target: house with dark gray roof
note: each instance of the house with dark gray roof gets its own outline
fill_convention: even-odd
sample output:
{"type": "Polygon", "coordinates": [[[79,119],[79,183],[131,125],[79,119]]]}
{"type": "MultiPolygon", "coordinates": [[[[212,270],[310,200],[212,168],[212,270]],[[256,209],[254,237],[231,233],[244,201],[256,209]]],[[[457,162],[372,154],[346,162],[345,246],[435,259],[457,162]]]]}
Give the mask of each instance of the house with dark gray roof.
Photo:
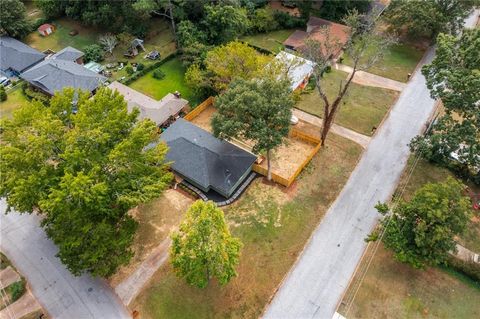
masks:
{"type": "Polygon", "coordinates": [[[69,46],[27,70],[20,75],[21,78],[28,82],[34,87],[49,95],[54,95],[56,91],[60,91],[66,87],[72,87],[75,89],[80,89],[94,93],[96,89],[106,81],[106,77],[98,74],[86,68],[82,65],[77,63],[78,59],[83,56],[83,52],[70,47],[69,46]]]}
{"type": "Polygon", "coordinates": [[[46,55],[15,39],[7,36],[0,36],[0,72],[4,75],[8,77],[16,76],[30,67],[38,63],[44,59],[46,55]]]}
{"type": "Polygon", "coordinates": [[[72,47],[69,46],[52,55],[50,58],[61,60],[70,61],[75,62],[79,64],[83,64],[83,58],[84,54],[83,52],[72,47]]]}
{"type": "Polygon", "coordinates": [[[175,173],[186,181],[204,192],[214,191],[228,199],[247,177],[251,171],[252,167],[256,160],[256,156],[226,141],[218,139],[208,132],[183,119],[180,118],[161,134],[160,139],[167,143],[169,150],[166,156],[166,160],[174,163],[170,166],[175,173]]]}

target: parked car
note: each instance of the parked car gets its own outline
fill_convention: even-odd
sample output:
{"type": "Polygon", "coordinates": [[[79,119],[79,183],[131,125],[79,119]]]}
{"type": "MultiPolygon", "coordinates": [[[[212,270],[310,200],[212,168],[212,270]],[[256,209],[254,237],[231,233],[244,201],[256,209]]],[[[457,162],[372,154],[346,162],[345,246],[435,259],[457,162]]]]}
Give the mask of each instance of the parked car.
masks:
{"type": "Polygon", "coordinates": [[[3,76],[1,77],[0,78],[0,85],[3,86],[8,86],[10,84],[10,80],[7,77],[3,76]]]}

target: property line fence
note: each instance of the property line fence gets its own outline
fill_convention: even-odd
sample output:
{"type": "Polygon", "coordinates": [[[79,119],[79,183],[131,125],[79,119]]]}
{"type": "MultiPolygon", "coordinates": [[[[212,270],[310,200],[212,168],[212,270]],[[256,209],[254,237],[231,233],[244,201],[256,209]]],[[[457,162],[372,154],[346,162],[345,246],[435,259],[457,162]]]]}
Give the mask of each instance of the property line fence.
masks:
{"type": "Polygon", "coordinates": [[[208,107],[213,104],[214,100],[214,97],[210,96],[204,101],[196,107],[190,112],[184,116],[184,119],[190,121],[191,121],[196,117],[208,107]]]}
{"type": "MultiPolygon", "coordinates": [[[[290,186],[302,171],[305,167],[317,153],[321,147],[321,143],[320,139],[314,136],[301,131],[295,128],[292,128],[289,133],[289,136],[314,145],[315,147],[292,175],[287,177],[282,176],[272,171],[271,173],[273,181],[286,187],[290,186]]],[[[214,101],[214,97],[211,96],[203,102],[190,112],[184,116],[185,120],[191,121],[207,108],[212,105],[214,101]]],[[[254,164],[252,168],[254,172],[267,177],[268,172],[266,168],[258,164],[254,164]]]]}

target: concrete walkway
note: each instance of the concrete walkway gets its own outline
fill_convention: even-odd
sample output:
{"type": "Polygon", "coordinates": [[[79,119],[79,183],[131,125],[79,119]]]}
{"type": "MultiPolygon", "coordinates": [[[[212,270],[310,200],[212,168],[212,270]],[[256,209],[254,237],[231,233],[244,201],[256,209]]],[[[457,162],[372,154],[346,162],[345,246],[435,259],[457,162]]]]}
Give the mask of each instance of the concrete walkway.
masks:
{"type": "MultiPolygon", "coordinates": [[[[353,82],[361,85],[384,88],[401,92],[408,84],[404,83],[383,77],[373,74],[362,71],[357,71],[353,79],[353,82]]],[[[335,64],[335,69],[343,71],[349,73],[349,74],[353,71],[352,67],[346,65],[340,64],[335,64]]]]}
{"type": "Polygon", "coordinates": [[[10,266],[9,266],[1,271],[0,272],[0,289],[3,289],[16,282],[21,280],[21,278],[17,272],[10,266]]]}
{"type": "Polygon", "coordinates": [[[160,243],[160,245],[155,248],[147,258],[131,275],[115,287],[115,291],[125,305],[129,305],[153,275],[166,261],[169,255],[169,249],[171,242],[170,238],[168,237],[160,243]]]}
{"type": "Polygon", "coordinates": [[[27,290],[22,297],[0,311],[0,319],[5,319],[22,318],[27,315],[38,311],[42,310],[41,305],[37,302],[35,298],[29,290],[27,290]]]}
{"type": "MultiPolygon", "coordinates": [[[[331,132],[353,141],[365,148],[367,147],[371,139],[371,137],[358,133],[354,131],[338,125],[333,123],[331,130],[331,132]]],[[[294,115],[301,120],[316,126],[322,127],[322,119],[318,117],[295,108],[292,111],[293,115],[294,115]]]]}
{"type": "Polygon", "coordinates": [[[480,255],[466,248],[459,244],[457,244],[456,247],[457,251],[456,252],[451,254],[453,255],[460,259],[464,261],[470,262],[472,261],[476,263],[480,263],[480,255]]]}

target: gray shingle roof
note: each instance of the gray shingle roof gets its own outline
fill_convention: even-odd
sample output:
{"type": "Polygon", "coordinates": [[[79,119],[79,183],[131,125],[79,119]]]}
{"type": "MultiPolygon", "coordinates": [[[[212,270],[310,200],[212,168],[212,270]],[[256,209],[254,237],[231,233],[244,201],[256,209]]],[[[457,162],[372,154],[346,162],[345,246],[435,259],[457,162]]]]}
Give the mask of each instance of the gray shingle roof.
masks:
{"type": "Polygon", "coordinates": [[[83,52],[72,47],[69,46],[65,48],[54,54],[51,58],[68,61],[75,61],[79,58],[83,56],[84,54],[83,52]]]}
{"type": "Polygon", "coordinates": [[[86,90],[90,92],[94,91],[98,86],[106,80],[106,78],[74,62],[55,59],[48,59],[38,64],[21,74],[20,77],[24,79],[33,85],[52,95],[57,91],[61,91],[64,87],[71,87],[78,89],[86,90]]]}
{"type": "Polygon", "coordinates": [[[17,40],[6,36],[0,36],[0,70],[7,71],[5,70],[11,69],[18,72],[21,72],[44,59],[45,55],[44,54],[17,40]]]}
{"type": "Polygon", "coordinates": [[[208,132],[183,119],[179,119],[161,134],[161,139],[168,144],[169,150],[166,157],[168,161],[173,161],[172,169],[181,175],[186,179],[207,190],[212,189],[224,196],[228,197],[245,173],[250,170],[256,159],[256,156],[230,143],[216,138],[208,132]]]}

